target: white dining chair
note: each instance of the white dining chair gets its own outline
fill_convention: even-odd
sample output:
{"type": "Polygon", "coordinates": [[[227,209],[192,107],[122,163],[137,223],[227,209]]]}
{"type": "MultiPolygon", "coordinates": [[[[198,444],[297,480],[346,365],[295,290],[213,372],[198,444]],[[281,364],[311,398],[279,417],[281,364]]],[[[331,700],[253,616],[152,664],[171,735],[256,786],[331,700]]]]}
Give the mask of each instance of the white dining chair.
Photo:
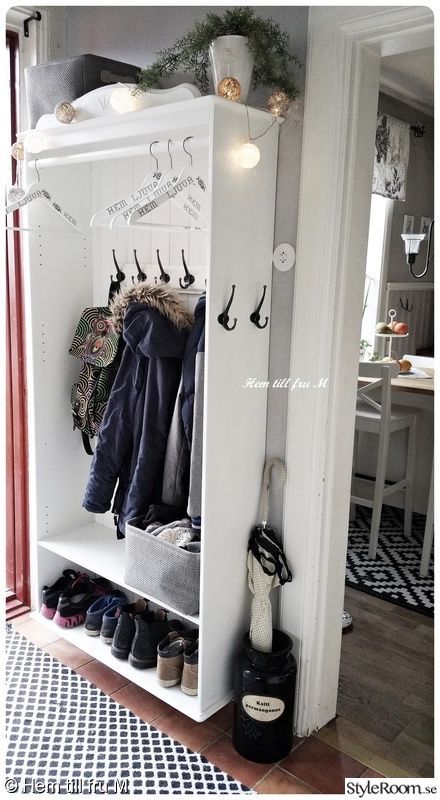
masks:
{"type": "Polygon", "coordinates": [[[406,537],[411,536],[413,505],[413,493],[416,447],[416,422],[419,409],[405,406],[394,405],[391,401],[391,380],[397,377],[399,370],[398,363],[359,362],[359,377],[373,379],[372,382],[363,385],[357,390],[352,490],[350,503],[372,508],[372,515],[369,544],[369,559],[376,559],[381,516],[383,503],[390,495],[403,490],[405,494],[404,531],[406,537]],[[386,472],[391,433],[408,428],[408,434],[405,477],[394,484],[386,483],[386,472]],[[371,478],[357,478],[355,474],[359,435],[360,431],[378,434],[378,445],[375,476],[371,478]]]}

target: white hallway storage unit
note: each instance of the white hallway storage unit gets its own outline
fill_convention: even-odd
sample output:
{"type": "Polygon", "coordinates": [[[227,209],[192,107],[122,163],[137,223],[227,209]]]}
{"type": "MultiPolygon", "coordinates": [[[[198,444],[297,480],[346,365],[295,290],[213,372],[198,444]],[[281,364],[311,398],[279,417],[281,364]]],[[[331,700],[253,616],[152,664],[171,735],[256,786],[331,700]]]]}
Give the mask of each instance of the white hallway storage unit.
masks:
{"type": "MultiPolygon", "coordinates": [[[[264,463],[267,395],[264,389],[243,389],[246,378],[267,379],[270,325],[260,331],[249,319],[268,285],[262,316],[269,315],[278,135],[278,124],[257,141],[262,157],[254,169],[239,168],[232,154],[247,139],[246,108],[212,96],[155,108],[91,120],[44,132],[46,147],[37,157],[41,181],[50,188],[55,199],[78,220],[83,236],[64,223],[40,200],[25,207],[22,224],[37,231],[22,234],[27,281],[32,554],[33,606],[38,609],[41,586],[53,583],[68,564],[110,579],[116,585],[131,590],[124,582],[124,541],[117,541],[110,514],[94,518],[80,507],[91,461],[83,451],[80,434],[72,431],[69,394],[81,364],[67,354],[78,318],[85,306],[106,304],[110,276],[113,272],[112,248],[129,284],[136,273],[133,248],[149,280],[159,275],[156,259],[157,248],[174,287],[183,275],[181,249],[197,282],[190,288],[207,292],[202,549],[200,614],[186,619],[199,626],[199,695],[189,698],[178,688],[162,689],[156,681],[155,670],[138,670],[112,657],[109,648],[79,628],[59,631],[82,649],[194,719],[204,720],[231,699],[233,662],[250,619],[245,556],[250,529],[257,519],[259,493],[264,463]],[[167,167],[167,139],[172,139],[171,153],[184,166],[189,162],[180,145],[186,136],[194,137],[187,145],[209,189],[207,231],[187,230],[187,217],[168,203],[155,210],[150,226],[123,229],[89,228],[93,213],[138,188],[146,172],[155,165],[148,152],[149,144],[158,139],[160,164],[167,167]],[[234,331],[226,331],[217,320],[230,298],[232,285],[237,286],[229,317],[238,321],[234,331]]],[[[249,109],[251,133],[254,137],[268,128],[272,118],[263,111],[249,109]]],[[[32,162],[28,163],[28,179],[37,179],[32,162]]],[[[198,295],[187,292],[189,306],[193,307],[198,295]]]]}

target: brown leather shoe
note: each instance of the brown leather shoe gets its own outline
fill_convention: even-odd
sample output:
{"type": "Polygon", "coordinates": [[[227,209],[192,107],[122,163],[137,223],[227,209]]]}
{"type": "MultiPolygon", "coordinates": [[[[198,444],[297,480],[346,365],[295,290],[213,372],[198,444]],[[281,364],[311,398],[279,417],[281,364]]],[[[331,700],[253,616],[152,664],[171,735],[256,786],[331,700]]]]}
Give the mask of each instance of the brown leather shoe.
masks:
{"type": "Polygon", "coordinates": [[[172,630],[159,644],[157,650],[157,679],[160,685],[164,687],[170,687],[180,683],[184,664],[183,649],[185,640],[181,633],[172,630]]]}
{"type": "Polygon", "coordinates": [[[198,692],[198,638],[194,641],[185,641],[183,648],[183,668],[181,682],[181,689],[185,694],[195,696],[198,692]]]}

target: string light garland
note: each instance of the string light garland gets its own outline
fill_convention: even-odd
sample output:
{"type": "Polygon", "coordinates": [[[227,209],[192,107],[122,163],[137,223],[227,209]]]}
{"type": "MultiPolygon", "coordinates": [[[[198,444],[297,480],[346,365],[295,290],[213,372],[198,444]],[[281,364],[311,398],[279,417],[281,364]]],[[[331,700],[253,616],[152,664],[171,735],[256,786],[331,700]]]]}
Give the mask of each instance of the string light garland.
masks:
{"type": "Polygon", "coordinates": [[[236,161],[242,168],[250,169],[256,166],[260,160],[260,151],[255,141],[263,137],[273,126],[277,122],[277,118],[273,117],[272,121],[268,127],[261,133],[253,137],[251,135],[249,113],[248,106],[246,105],[248,136],[248,141],[241,146],[236,153],[236,161]]]}
{"type": "Polygon", "coordinates": [[[283,90],[279,90],[274,92],[268,97],[267,102],[267,108],[270,113],[274,116],[285,116],[289,108],[291,101],[287,94],[283,90]]]}
{"type": "Polygon", "coordinates": [[[33,153],[39,153],[45,149],[46,143],[45,137],[42,134],[35,130],[34,130],[27,134],[24,143],[26,151],[33,153]]]}
{"type": "Polygon", "coordinates": [[[76,114],[76,110],[70,102],[66,101],[62,101],[55,106],[54,114],[58,122],[65,124],[70,124],[74,119],[76,114]]]}
{"type": "Polygon", "coordinates": [[[19,159],[17,162],[15,182],[13,186],[8,189],[7,196],[8,202],[13,203],[17,202],[23,198],[25,194],[24,190],[21,186],[21,162],[19,159]]]}
{"type": "Polygon", "coordinates": [[[240,98],[241,94],[241,87],[240,82],[235,78],[230,76],[222,79],[219,83],[217,88],[218,90],[218,95],[227,99],[231,101],[237,102],[240,98]]]}

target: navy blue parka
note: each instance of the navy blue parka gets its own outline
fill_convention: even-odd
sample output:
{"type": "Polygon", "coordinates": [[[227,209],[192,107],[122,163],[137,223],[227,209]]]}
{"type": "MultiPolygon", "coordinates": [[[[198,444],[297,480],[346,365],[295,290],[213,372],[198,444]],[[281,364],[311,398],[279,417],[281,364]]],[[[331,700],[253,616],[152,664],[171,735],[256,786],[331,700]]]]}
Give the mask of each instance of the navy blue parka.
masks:
{"type": "Polygon", "coordinates": [[[164,462],[169,430],[181,374],[182,360],[192,317],[183,305],[177,293],[171,289],[142,282],[116,296],[111,306],[115,330],[122,331],[125,346],[120,365],[101,425],[83,502],[84,508],[93,513],[103,513],[110,509],[116,485],[118,484],[112,509],[118,517],[117,531],[118,537],[123,537],[126,520],[146,514],[151,503],[160,502],[164,462]]]}

